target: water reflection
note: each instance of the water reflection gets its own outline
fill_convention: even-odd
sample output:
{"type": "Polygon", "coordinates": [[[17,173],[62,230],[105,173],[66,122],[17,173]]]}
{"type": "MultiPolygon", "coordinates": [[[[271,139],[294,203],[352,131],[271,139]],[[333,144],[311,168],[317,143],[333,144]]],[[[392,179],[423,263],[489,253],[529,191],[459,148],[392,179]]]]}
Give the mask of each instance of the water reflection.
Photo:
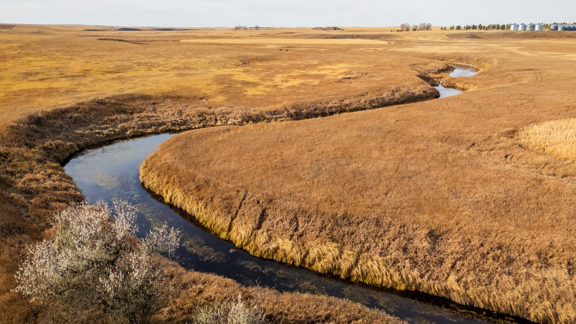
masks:
{"type": "Polygon", "coordinates": [[[455,89],[451,88],[447,88],[442,85],[442,83],[439,84],[439,85],[435,87],[438,91],[440,95],[439,99],[440,98],[444,98],[456,95],[461,93],[462,91],[455,89]]]}
{"type": "Polygon", "coordinates": [[[454,78],[469,77],[475,76],[478,72],[470,68],[460,66],[456,66],[454,70],[450,73],[450,77],[454,78]]]}
{"type": "MultiPolygon", "coordinates": [[[[454,78],[469,77],[474,76],[479,73],[469,68],[461,67],[456,66],[454,70],[450,73],[450,77],[454,78]]],[[[463,91],[457,89],[449,88],[443,86],[441,81],[440,84],[435,87],[438,91],[440,95],[439,99],[440,98],[445,98],[453,96],[461,93],[463,91]]]]}

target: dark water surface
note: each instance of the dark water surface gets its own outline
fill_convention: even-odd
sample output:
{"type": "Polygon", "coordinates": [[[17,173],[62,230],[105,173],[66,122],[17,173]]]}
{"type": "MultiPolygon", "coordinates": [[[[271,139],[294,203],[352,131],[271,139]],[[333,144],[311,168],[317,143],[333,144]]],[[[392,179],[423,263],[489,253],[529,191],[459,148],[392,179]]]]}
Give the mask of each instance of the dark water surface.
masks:
{"type": "Polygon", "coordinates": [[[105,201],[109,202],[113,199],[124,199],[140,209],[137,220],[142,237],[152,227],[165,222],[169,225],[181,229],[183,236],[182,246],[177,252],[175,258],[182,266],[198,271],[213,273],[233,279],[247,286],[256,285],[272,288],[283,292],[296,291],[340,297],[372,307],[384,310],[388,313],[410,322],[461,323],[486,323],[477,316],[472,316],[450,301],[421,294],[395,292],[358,285],[320,275],[310,271],[255,257],[242,250],[237,249],[232,243],[222,240],[206,231],[196,224],[194,220],[157,200],[142,187],[139,181],[139,167],[145,158],[155,151],[159,145],[173,135],[163,134],[120,142],[94,149],[87,150],[70,160],[65,166],[66,173],[70,175],[82,191],[88,202],[105,201]]]}

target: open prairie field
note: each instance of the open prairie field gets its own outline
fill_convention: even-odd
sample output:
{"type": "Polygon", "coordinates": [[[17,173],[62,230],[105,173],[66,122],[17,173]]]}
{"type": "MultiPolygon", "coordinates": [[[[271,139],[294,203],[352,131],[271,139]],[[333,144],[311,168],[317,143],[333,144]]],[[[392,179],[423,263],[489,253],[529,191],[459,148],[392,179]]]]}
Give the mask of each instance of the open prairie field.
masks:
{"type": "MultiPolygon", "coordinates": [[[[43,312],[10,291],[15,285],[14,275],[27,245],[50,235],[51,217],[70,203],[81,201],[84,197],[60,166],[74,153],[89,146],[147,134],[231,124],[236,125],[265,121],[296,119],[327,115],[342,111],[360,110],[433,98],[438,95],[427,82],[416,76],[445,69],[447,63],[398,53],[383,59],[381,46],[388,44],[389,30],[362,30],[340,33],[308,29],[245,31],[223,29],[191,30],[122,30],[110,27],[60,26],[8,26],[0,31],[0,177],[1,291],[0,318],[16,322],[28,322],[35,318],[43,318],[43,312]]],[[[360,307],[346,315],[334,311],[347,306],[341,301],[318,300],[313,298],[308,302],[278,308],[270,316],[279,320],[296,320],[296,316],[327,321],[378,318],[382,321],[396,321],[386,315],[360,307]],[[294,312],[282,313],[281,309],[293,308],[294,312]]],[[[179,309],[172,315],[187,314],[194,303],[181,301],[171,306],[179,309]]],[[[222,292],[222,298],[237,298],[237,289],[229,293],[222,292]]],[[[287,294],[285,301],[301,298],[287,294]]],[[[271,297],[271,305],[284,305],[271,297]]]]}
{"type": "Polygon", "coordinates": [[[183,208],[220,236],[257,255],[368,284],[430,293],[463,303],[539,321],[575,322],[576,318],[576,249],[574,123],[576,112],[573,77],[576,67],[575,45],[571,39],[519,37],[513,33],[439,34],[414,33],[382,45],[383,57],[398,55],[436,59],[451,59],[479,66],[481,72],[477,77],[448,80],[444,83],[470,90],[456,97],[316,119],[239,127],[226,127],[189,132],[170,139],[141,168],[143,183],[173,205],[183,208]]]}
{"type": "MultiPolygon", "coordinates": [[[[124,29],[105,27],[28,25],[0,28],[0,318],[14,323],[46,319],[45,311],[12,293],[15,272],[27,245],[49,236],[52,215],[84,197],[61,166],[72,154],[87,147],[148,134],[223,126],[181,134],[168,142],[142,166],[144,184],[171,203],[187,210],[213,231],[254,254],[373,285],[426,292],[467,304],[533,319],[572,322],[576,317],[573,190],[575,171],[571,150],[570,118],[576,117],[574,107],[575,37],[571,33],[439,32],[395,33],[391,28],[349,28],[342,30],[288,29],[235,30],[227,29],[124,29]],[[449,79],[446,72],[454,62],[474,65],[482,72],[473,78],[449,79]],[[442,79],[445,85],[470,90],[455,98],[427,101],[439,95],[430,84],[442,79]]],[[[397,318],[342,300],[240,287],[226,279],[185,270],[165,262],[178,293],[160,318],[186,322],[194,305],[235,299],[240,291],[247,298],[265,295],[267,316],[279,322],[333,321],[396,322],[397,318]]]]}
{"type": "Polygon", "coordinates": [[[183,97],[197,105],[208,107],[242,106],[271,108],[320,99],[324,100],[339,99],[347,96],[381,94],[387,90],[402,89],[421,90],[423,82],[414,77],[413,64],[427,65],[429,60],[397,53],[382,55],[383,47],[396,35],[382,30],[370,30],[366,32],[331,32],[308,29],[251,31],[223,29],[163,31],[119,31],[115,28],[53,27],[18,26],[14,30],[1,30],[0,73],[0,109],[3,124],[37,111],[69,106],[82,101],[126,94],[140,94],[169,97],[183,97]]]}

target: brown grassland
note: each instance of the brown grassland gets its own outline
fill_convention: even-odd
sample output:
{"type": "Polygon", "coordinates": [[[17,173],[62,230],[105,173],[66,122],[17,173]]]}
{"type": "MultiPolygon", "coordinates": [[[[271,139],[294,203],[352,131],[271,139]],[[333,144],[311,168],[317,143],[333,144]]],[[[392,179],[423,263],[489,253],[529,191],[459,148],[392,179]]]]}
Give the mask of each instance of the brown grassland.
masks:
{"type": "MultiPolygon", "coordinates": [[[[114,28],[61,27],[57,26],[16,26],[0,30],[0,99],[0,318],[9,322],[26,322],[42,319],[44,310],[37,308],[10,291],[15,285],[14,274],[28,245],[49,234],[51,215],[72,202],[81,201],[83,197],[61,166],[73,153],[90,146],[141,135],[223,125],[240,125],[256,122],[306,118],[434,98],[437,94],[423,81],[413,75],[446,69],[446,64],[423,58],[406,59],[404,54],[397,54],[394,60],[405,64],[381,60],[378,45],[386,43],[383,33],[370,31],[367,38],[356,40],[356,33],[344,37],[311,30],[267,30],[255,33],[226,30],[144,31],[118,31],[114,28]],[[234,38],[255,38],[250,44],[236,44],[225,40],[234,38]],[[366,49],[367,59],[358,60],[356,45],[366,49]],[[276,38],[278,45],[269,45],[270,38],[276,38]],[[415,70],[407,64],[418,64],[415,70]]],[[[366,321],[398,322],[385,314],[342,300],[297,294],[278,294],[268,290],[261,290],[269,319],[281,322],[335,321],[340,322],[366,321]]],[[[222,278],[189,272],[198,286],[182,284],[182,274],[172,279],[181,297],[171,302],[163,319],[185,321],[198,300],[216,303],[221,299],[236,300],[240,287],[221,291],[214,288],[229,282],[222,278]]]]}
{"type": "MultiPolygon", "coordinates": [[[[501,32],[471,33],[459,32],[393,33],[388,29],[347,29],[343,31],[292,29],[237,31],[222,29],[161,31],[157,30],[128,31],[78,26],[16,26],[0,30],[0,316],[8,322],[42,321],[43,311],[11,292],[15,284],[14,275],[26,247],[49,233],[51,214],[83,197],[61,166],[71,154],[89,146],[147,134],[219,126],[223,127],[183,134],[168,142],[142,167],[144,183],[172,203],[190,211],[212,230],[255,254],[376,285],[428,292],[468,304],[544,321],[572,322],[576,317],[573,189],[576,172],[572,160],[550,148],[566,127],[538,123],[575,117],[571,75],[575,72],[574,36],[568,33],[518,34],[501,32]],[[415,103],[438,96],[426,80],[436,72],[442,74],[453,61],[477,66],[483,72],[472,79],[444,80],[469,92],[455,98],[415,103]],[[305,121],[285,122],[394,105],[407,105],[305,121]],[[278,123],[231,127],[273,121],[278,123]]],[[[184,322],[195,305],[235,299],[240,291],[248,301],[261,298],[269,318],[279,322],[354,322],[395,322],[387,315],[343,300],[298,294],[279,294],[267,289],[247,288],[224,278],[184,270],[166,261],[178,291],[160,319],[184,322]]]]}
{"type": "Polygon", "coordinates": [[[576,55],[570,54],[576,47],[572,40],[507,38],[510,34],[500,33],[501,37],[455,42],[431,38],[388,47],[391,56],[400,51],[410,56],[455,57],[480,66],[481,72],[476,78],[452,80],[456,85],[471,90],[457,97],[317,119],[237,127],[224,127],[184,133],[167,142],[141,166],[141,179],[147,187],[164,197],[166,201],[187,211],[220,236],[255,255],[305,267],[353,281],[405,290],[420,291],[452,299],[460,303],[520,316],[535,321],[576,322],[576,264],[575,165],[554,156],[574,160],[574,120],[538,123],[576,116],[573,76],[576,68],[576,55]]]}

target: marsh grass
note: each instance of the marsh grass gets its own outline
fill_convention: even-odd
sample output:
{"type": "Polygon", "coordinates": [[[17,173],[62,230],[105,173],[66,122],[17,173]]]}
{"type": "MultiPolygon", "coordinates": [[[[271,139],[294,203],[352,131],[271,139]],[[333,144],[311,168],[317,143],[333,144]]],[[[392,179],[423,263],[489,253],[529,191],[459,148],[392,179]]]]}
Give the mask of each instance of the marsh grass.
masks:
{"type": "MultiPolygon", "coordinates": [[[[312,168],[314,178],[352,165],[354,178],[339,176],[347,191],[329,200],[329,191],[311,195],[317,204],[308,208],[295,208],[307,199],[299,198],[293,204],[271,207],[288,196],[268,197],[258,190],[218,188],[217,177],[233,170],[230,165],[202,180],[195,199],[182,203],[205,219],[207,226],[257,254],[334,273],[345,278],[404,289],[430,291],[462,303],[490,307],[537,320],[574,322],[574,292],[573,191],[564,185],[576,177],[575,170],[517,147],[512,135],[518,127],[547,120],[574,117],[570,105],[574,102],[572,74],[576,48],[569,35],[560,33],[538,34],[546,42],[531,42],[534,34],[476,33],[480,40],[463,38],[451,43],[444,33],[390,35],[390,29],[347,29],[345,33],[304,29],[282,29],[242,32],[222,30],[152,31],[116,31],[104,28],[45,26],[18,26],[0,31],[0,61],[4,62],[0,87],[0,318],[9,322],[42,321],[44,311],[13,294],[14,276],[26,245],[50,236],[50,215],[83,197],[61,166],[71,154],[89,146],[147,134],[226,125],[236,125],[324,116],[341,112],[374,108],[372,104],[408,102],[412,96],[434,96],[425,82],[415,77],[447,68],[446,62],[468,62],[486,71],[461,87],[479,90],[445,101],[390,109],[386,115],[359,113],[346,115],[351,119],[325,126],[306,124],[305,135],[311,138],[310,152],[340,152],[347,141],[362,149],[349,156],[378,158],[371,166],[388,166],[366,178],[359,178],[362,163],[349,163],[342,155],[312,168]],[[386,213],[365,221],[378,204],[365,204],[369,212],[321,213],[326,206],[339,211],[369,199],[387,204],[386,213]],[[350,184],[372,182],[391,185],[370,197],[374,184],[359,188],[350,184]],[[361,119],[366,134],[352,133],[349,127],[355,118],[361,119]],[[147,44],[143,46],[97,38],[115,38],[147,44]],[[401,84],[395,100],[382,99],[401,84]],[[363,197],[345,201],[358,188],[363,197]],[[337,139],[335,147],[326,146],[331,137],[337,139]],[[237,211],[245,192],[247,204],[237,211]],[[260,38],[238,43],[239,37],[260,38]],[[357,227],[358,232],[342,230],[357,227]]],[[[268,318],[278,322],[395,322],[388,316],[345,301],[301,294],[277,294],[266,290],[265,307],[268,318]]],[[[173,282],[181,289],[162,314],[165,321],[189,322],[195,306],[235,301],[239,291],[248,300],[255,291],[218,277],[186,271],[168,262],[173,282]]],[[[275,169],[267,149],[251,153],[269,164],[254,174],[274,178],[262,171],[275,169]]],[[[169,195],[178,184],[157,178],[158,190],[169,195]]],[[[294,190],[297,177],[291,176],[281,186],[294,190]]],[[[246,149],[232,146],[220,152],[246,149]]],[[[201,157],[210,150],[200,149],[201,157]]]]}
{"type": "Polygon", "coordinates": [[[517,131],[516,125],[534,124],[534,120],[548,120],[558,115],[562,103],[575,99],[569,90],[551,85],[529,84],[509,93],[505,87],[467,93],[447,101],[434,101],[385,110],[376,110],[312,120],[209,129],[182,134],[167,141],[141,165],[141,182],[168,202],[185,210],[216,234],[255,255],[307,268],[353,281],[402,290],[416,290],[448,298],[459,303],[519,316],[533,321],[570,323],[576,321],[576,241],[574,165],[527,149],[554,152],[572,160],[573,120],[537,124],[517,131]],[[565,96],[531,97],[531,92],[542,87],[565,96]],[[515,103],[530,102],[529,109],[515,103]]]}
{"type": "MultiPolygon", "coordinates": [[[[49,232],[52,214],[56,211],[63,210],[71,203],[83,201],[82,194],[63,170],[61,165],[73,154],[84,148],[117,140],[152,134],[226,125],[241,125],[266,121],[276,121],[294,118],[311,118],[349,111],[377,108],[366,103],[373,102],[365,96],[341,99],[335,102],[348,101],[352,106],[339,110],[333,101],[302,103],[280,109],[261,109],[241,107],[228,107],[213,109],[189,104],[189,98],[164,96],[160,97],[145,95],[123,95],[107,98],[98,98],[66,108],[38,112],[4,126],[0,135],[0,206],[5,206],[0,213],[0,226],[2,249],[0,280],[6,283],[0,291],[8,304],[0,304],[0,313],[16,322],[23,321],[38,315],[41,310],[30,305],[10,291],[15,285],[13,277],[22,256],[23,247],[28,243],[40,239],[49,232]]],[[[396,89],[388,100],[386,93],[377,95],[379,99],[391,104],[408,100],[422,100],[435,96],[433,92],[423,92],[406,88],[400,94],[396,89]]],[[[313,318],[312,308],[307,314],[313,318]]],[[[359,316],[365,316],[367,312],[361,311],[359,316]]]]}
{"type": "Polygon", "coordinates": [[[576,119],[564,119],[560,120],[554,120],[527,126],[518,133],[518,138],[521,144],[531,149],[573,162],[576,162],[576,119]]]}
{"type": "MultiPolygon", "coordinates": [[[[449,232],[450,225],[441,230],[451,234],[439,235],[428,229],[400,223],[386,218],[359,217],[308,212],[279,202],[256,203],[266,201],[265,197],[248,193],[239,211],[234,208],[242,196],[235,190],[208,182],[188,181],[194,177],[178,171],[178,176],[163,176],[174,172],[174,165],[155,154],[141,166],[141,181],[148,188],[163,197],[165,201],[186,211],[212,232],[256,256],[307,268],[323,274],[333,275],[350,281],[399,290],[419,291],[448,298],[458,303],[515,315],[538,321],[572,322],[576,315],[573,308],[576,302],[574,272],[562,266],[542,265],[533,254],[551,253],[546,262],[564,258],[535,246],[545,243],[538,239],[525,245],[520,234],[478,232],[462,226],[459,233],[449,232]],[[267,215],[264,223],[259,217],[264,209],[267,215]],[[156,163],[162,164],[162,168],[157,168],[156,163]],[[300,231],[306,227],[306,234],[300,231]]],[[[564,242],[564,248],[569,247],[570,242],[564,242]]]]}

